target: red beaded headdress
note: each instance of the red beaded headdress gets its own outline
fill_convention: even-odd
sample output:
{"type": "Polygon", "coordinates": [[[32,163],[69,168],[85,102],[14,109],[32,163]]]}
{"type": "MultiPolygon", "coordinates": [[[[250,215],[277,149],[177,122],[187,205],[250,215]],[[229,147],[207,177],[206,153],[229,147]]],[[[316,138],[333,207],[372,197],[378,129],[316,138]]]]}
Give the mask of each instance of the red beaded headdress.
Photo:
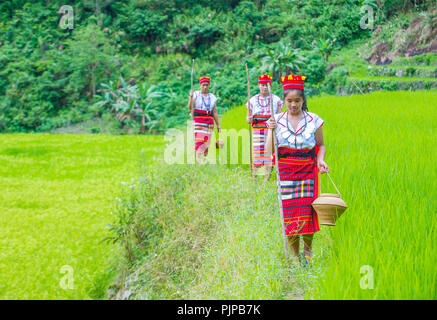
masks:
{"type": "Polygon", "coordinates": [[[258,78],[258,82],[259,84],[266,83],[271,83],[272,81],[272,77],[269,75],[263,74],[265,75],[259,75],[258,78]]]}
{"type": "Polygon", "coordinates": [[[211,78],[209,77],[204,76],[204,77],[199,78],[199,83],[202,84],[204,82],[206,82],[210,83],[211,78]]]}
{"type": "Polygon", "coordinates": [[[290,74],[290,75],[283,77],[281,77],[281,81],[283,85],[283,90],[292,89],[294,88],[304,90],[304,84],[306,77],[301,75],[296,75],[290,74]]]}

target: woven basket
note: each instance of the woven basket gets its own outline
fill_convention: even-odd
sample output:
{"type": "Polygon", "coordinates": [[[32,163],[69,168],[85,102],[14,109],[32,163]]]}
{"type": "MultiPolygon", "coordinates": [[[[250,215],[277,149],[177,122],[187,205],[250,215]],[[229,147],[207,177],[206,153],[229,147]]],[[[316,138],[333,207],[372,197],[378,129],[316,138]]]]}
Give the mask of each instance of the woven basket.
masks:
{"type": "Polygon", "coordinates": [[[341,199],[341,195],[328,173],[328,176],[339,194],[324,193],[320,193],[319,197],[313,201],[312,205],[315,210],[316,211],[321,225],[335,226],[336,221],[344,212],[347,208],[346,203],[341,199]]]}
{"type": "Polygon", "coordinates": [[[224,143],[222,139],[218,139],[216,142],[216,148],[218,149],[222,149],[224,145],[224,143]]]}

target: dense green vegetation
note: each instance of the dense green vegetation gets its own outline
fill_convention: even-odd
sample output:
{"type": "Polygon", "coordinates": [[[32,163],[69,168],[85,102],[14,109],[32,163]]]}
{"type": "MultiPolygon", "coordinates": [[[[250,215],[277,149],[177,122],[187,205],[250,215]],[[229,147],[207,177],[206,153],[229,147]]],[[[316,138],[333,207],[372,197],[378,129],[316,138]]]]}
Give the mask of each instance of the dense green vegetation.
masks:
{"type": "Polygon", "coordinates": [[[165,129],[183,123],[188,117],[186,110],[187,95],[190,88],[191,62],[195,59],[195,77],[208,73],[213,78],[216,92],[220,98],[218,106],[221,113],[231,106],[243,102],[246,96],[246,80],[244,64],[248,62],[254,90],[256,76],[261,72],[299,72],[308,76],[308,94],[336,93],[341,85],[341,70],[327,71],[331,55],[353,40],[371,38],[372,31],[360,29],[361,6],[382,3],[379,9],[387,19],[413,11],[426,10],[434,5],[434,1],[380,1],[339,0],[320,3],[316,0],[196,1],[119,0],[69,1],[74,10],[74,29],[62,29],[62,14],[58,13],[66,1],[54,0],[25,1],[14,0],[0,3],[0,132],[46,131],[78,122],[96,119],[112,123],[110,127],[119,132],[141,132],[165,129]],[[160,95],[152,98],[124,99],[116,107],[110,103],[95,105],[105,97],[105,84],[115,89],[122,85],[121,77],[126,81],[125,86],[132,96],[140,95],[141,87],[153,87],[160,95]],[[129,116],[115,118],[121,112],[129,116]]]}

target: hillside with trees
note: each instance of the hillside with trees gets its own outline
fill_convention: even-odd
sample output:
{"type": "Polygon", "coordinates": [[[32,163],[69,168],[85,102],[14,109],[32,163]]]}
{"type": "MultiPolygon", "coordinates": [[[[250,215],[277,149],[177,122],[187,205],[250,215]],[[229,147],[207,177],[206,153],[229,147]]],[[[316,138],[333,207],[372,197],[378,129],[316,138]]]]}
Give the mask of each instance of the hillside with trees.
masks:
{"type": "MultiPolygon", "coordinates": [[[[73,11],[71,20],[65,25],[65,1],[53,0],[14,0],[0,3],[0,132],[43,132],[80,123],[104,123],[111,133],[155,133],[184,123],[189,117],[186,108],[193,58],[196,76],[209,75],[213,80],[213,89],[219,97],[218,109],[219,114],[245,101],[247,94],[245,67],[247,62],[253,80],[260,73],[272,73],[275,79],[288,72],[305,74],[308,78],[308,95],[363,93],[373,88],[386,90],[436,88],[436,1],[352,0],[319,1],[281,0],[232,1],[132,0],[127,1],[109,0],[68,1],[73,11]],[[394,71],[376,67],[369,70],[369,64],[392,64],[394,71]],[[374,15],[366,20],[364,8],[372,8],[374,15]]],[[[100,132],[103,127],[94,124],[90,132],[100,132]]],[[[280,86],[276,81],[272,89],[279,91],[280,86]]]]}

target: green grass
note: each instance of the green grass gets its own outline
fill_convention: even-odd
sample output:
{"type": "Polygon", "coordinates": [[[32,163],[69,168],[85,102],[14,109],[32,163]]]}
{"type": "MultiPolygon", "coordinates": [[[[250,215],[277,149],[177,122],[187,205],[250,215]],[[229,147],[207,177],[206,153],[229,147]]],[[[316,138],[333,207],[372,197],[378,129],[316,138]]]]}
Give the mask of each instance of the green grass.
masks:
{"type": "Polygon", "coordinates": [[[410,82],[417,81],[428,82],[436,82],[437,80],[436,78],[428,78],[422,77],[424,78],[416,77],[398,77],[370,76],[360,76],[358,77],[350,77],[351,79],[356,80],[364,80],[385,81],[389,81],[410,82]]]}
{"type": "Polygon", "coordinates": [[[111,220],[111,212],[116,195],[120,192],[121,182],[130,180],[138,175],[138,164],[142,149],[150,160],[159,146],[163,144],[162,137],[152,136],[56,135],[44,134],[0,135],[0,248],[0,299],[84,299],[104,297],[106,288],[112,276],[112,268],[117,250],[112,244],[101,241],[109,234],[105,227],[111,220]],[[64,274],[60,270],[65,264],[73,268],[74,289],[61,289],[60,282],[64,274]]]}
{"type": "MultiPolygon", "coordinates": [[[[366,79],[373,80],[374,77],[368,77],[368,66],[372,64],[363,59],[368,53],[367,39],[356,39],[345,46],[333,51],[328,60],[329,64],[335,63],[337,68],[345,68],[353,79],[366,79]]],[[[411,57],[397,57],[390,65],[371,65],[375,68],[390,68],[394,69],[405,68],[413,68],[419,70],[434,70],[437,65],[437,53],[427,53],[411,57]]],[[[405,81],[420,80],[425,78],[417,77],[413,80],[413,78],[404,77],[405,81]]],[[[384,80],[391,80],[392,78],[386,76],[384,80]]],[[[435,81],[435,78],[428,78],[428,80],[435,81]]],[[[377,80],[382,80],[384,79],[374,79],[377,80]]]]}
{"type": "MultiPolygon", "coordinates": [[[[329,257],[320,262],[324,268],[319,281],[308,297],[334,299],[436,299],[436,274],[432,267],[436,262],[436,223],[435,216],[436,180],[435,159],[437,155],[433,145],[436,138],[435,126],[436,116],[433,110],[437,102],[437,92],[418,91],[413,93],[405,92],[379,92],[364,96],[355,96],[340,98],[321,98],[312,100],[309,105],[327,121],[324,130],[327,148],[327,162],[330,166],[331,175],[339,188],[349,208],[336,226],[330,230],[329,257]],[[374,290],[364,290],[360,288],[360,267],[369,264],[374,270],[374,290]]],[[[323,248],[327,245],[319,243],[323,248]]],[[[328,184],[326,177],[324,185],[328,184]]]]}
{"type": "MultiPolygon", "coordinates": [[[[160,232],[149,233],[158,244],[141,252],[137,257],[124,284],[133,292],[132,299],[286,299],[290,298],[321,299],[436,299],[436,222],[435,218],[436,176],[435,166],[436,150],[433,146],[436,136],[434,125],[436,118],[433,108],[437,102],[437,93],[428,91],[402,92],[376,92],[371,94],[340,97],[321,97],[310,99],[308,103],[310,111],[317,113],[325,120],[324,133],[327,150],[326,161],[330,168],[330,173],[349,207],[334,227],[323,226],[320,232],[316,234],[314,244],[315,262],[310,268],[289,267],[284,259],[274,178],[264,186],[249,180],[248,166],[230,166],[208,165],[203,167],[181,166],[156,174],[160,179],[147,179],[145,185],[154,190],[150,197],[140,198],[141,210],[129,212],[134,216],[142,217],[140,212],[157,211],[155,223],[161,226],[160,232]],[[361,267],[372,267],[374,278],[374,289],[361,288],[362,276],[361,267]],[[170,177],[177,177],[180,182],[175,188],[170,177]]],[[[228,111],[222,118],[222,128],[246,128],[244,106],[228,111]]],[[[325,174],[322,178],[323,192],[336,192],[325,174]]],[[[149,231],[140,224],[128,228],[142,230],[141,235],[149,231]]]]}
{"type": "Polygon", "coordinates": [[[355,76],[362,76],[366,74],[369,63],[359,56],[359,52],[362,50],[357,49],[364,46],[367,41],[366,39],[358,39],[353,41],[352,41],[345,46],[340,49],[335,50],[331,55],[328,60],[329,64],[334,63],[337,65],[336,68],[344,68],[348,71],[350,75],[355,76]]]}
{"type": "Polygon", "coordinates": [[[126,190],[121,197],[122,202],[117,211],[118,218],[113,224],[122,236],[119,240],[125,248],[126,264],[117,281],[132,293],[129,299],[281,299],[285,297],[299,297],[300,293],[290,273],[279,244],[281,244],[280,221],[276,211],[277,206],[274,193],[253,182],[244,170],[239,167],[231,168],[219,165],[208,165],[201,167],[190,165],[162,166],[159,170],[144,172],[137,181],[142,181],[135,190],[126,190]],[[256,202],[251,200],[262,195],[256,202]],[[267,241],[260,244],[263,239],[267,241]]]}
{"type": "Polygon", "coordinates": [[[430,66],[437,66],[437,53],[433,52],[429,52],[427,53],[411,57],[399,57],[395,58],[390,66],[413,66],[415,67],[423,65],[430,66]]]}
{"type": "Polygon", "coordinates": [[[435,70],[437,66],[431,66],[413,65],[395,65],[389,64],[391,65],[379,66],[374,66],[377,68],[383,68],[400,69],[408,69],[408,68],[420,70],[435,70]]]}

